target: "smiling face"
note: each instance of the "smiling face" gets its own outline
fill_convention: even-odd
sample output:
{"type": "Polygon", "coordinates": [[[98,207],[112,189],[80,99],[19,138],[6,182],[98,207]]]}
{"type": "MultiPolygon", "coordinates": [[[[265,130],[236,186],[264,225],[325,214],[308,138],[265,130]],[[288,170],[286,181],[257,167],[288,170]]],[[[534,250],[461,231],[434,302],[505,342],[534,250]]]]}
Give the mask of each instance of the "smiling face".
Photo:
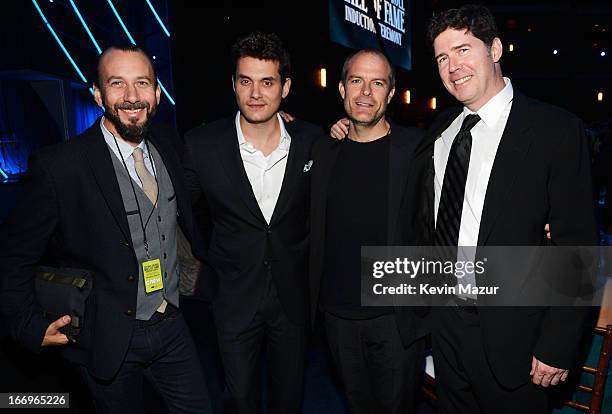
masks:
{"type": "Polygon", "coordinates": [[[503,49],[499,37],[493,40],[490,48],[481,40],[475,37],[472,33],[465,30],[458,30],[449,28],[438,35],[434,41],[434,51],[440,77],[446,89],[460,102],[474,112],[478,110],[494,96],[505,87],[499,63],[503,49]]]}
{"type": "Polygon", "coordinates": [[[234,90],[241,115],[247,122],[260,124],[272,121],[280,107],[281,102],[289,93],[291,82],[289,78],[285,79],[283,84],[279,71],[279,62],[271,60],[263,60],[251,57],[242,57],[237,61],[234,79],[234,90]]]}
{"type": "Polygon", "coordinates": [[[393,96],[395,90],[391,82],[391,69],[387,61],[377,55],[365,52],[357,54],[351,59],[347,68],[346,79],[339,82],[339,91],[344,101],[344,108],[349,119],[356,124],[364,126],[374,126],[383,118],[388,104],[393,96]]]}
{"type": "Polygon", "coordinates": [[[153,70],[149,61],[145,55],[139,52],[115,50],[110,50],[103,56],[99,66],[100,76],[100,85],[94,85],[94,97],[98,105],[105,107],[105,126],[116,136],[130,142],[137,143],[141,142],[152,119],[160,100],[160,88],[155,82],[153,70]]]}

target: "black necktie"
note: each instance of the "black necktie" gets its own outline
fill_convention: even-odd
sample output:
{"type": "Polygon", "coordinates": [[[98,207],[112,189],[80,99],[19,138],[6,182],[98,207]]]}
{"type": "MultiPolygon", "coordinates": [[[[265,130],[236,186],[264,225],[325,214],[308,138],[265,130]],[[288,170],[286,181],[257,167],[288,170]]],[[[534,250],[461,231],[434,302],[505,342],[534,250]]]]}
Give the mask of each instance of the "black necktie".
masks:
{"type": "Polygon", "coordinates": [[[476,114],[471,114],[466,116],[459,131],[454,140],[450,152],[446,167],[440,201],[437,214],[436,226],[434,240],[434,245],[441,246],[457,246],[467,177],[471,151],[472,141],[472,137],[470,131],[474,125],[480,121],[480,117],[476,114]]]}

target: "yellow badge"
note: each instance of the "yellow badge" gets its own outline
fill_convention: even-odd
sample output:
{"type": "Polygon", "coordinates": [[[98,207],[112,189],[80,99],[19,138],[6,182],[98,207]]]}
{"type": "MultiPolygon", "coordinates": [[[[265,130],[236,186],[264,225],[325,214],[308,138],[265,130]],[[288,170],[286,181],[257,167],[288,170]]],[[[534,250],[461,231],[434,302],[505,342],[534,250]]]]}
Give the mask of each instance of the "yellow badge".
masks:
{"type": "Polygon", "coordinates": [[[146,293],[151,293],[163,289],[163,281],[161,268],[161,264],[159,259],[154,259],[142,263],[143,275],[144,275],[145,289],[146,293]]]}

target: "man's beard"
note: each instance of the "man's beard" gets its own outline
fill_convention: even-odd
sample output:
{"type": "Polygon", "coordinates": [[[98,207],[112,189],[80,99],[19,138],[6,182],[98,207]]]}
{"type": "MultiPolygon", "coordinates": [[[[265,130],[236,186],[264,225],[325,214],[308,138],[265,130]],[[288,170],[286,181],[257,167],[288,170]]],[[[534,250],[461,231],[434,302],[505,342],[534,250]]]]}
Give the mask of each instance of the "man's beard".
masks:
{"type": "Polygon", "coordinates": [[[155,114],[157,106],[156,105],[151,108],[150,103],[141,101],[134,103],[123,102],[125,103],[115,105],[111,110],[104,100],[103,102],[105,110],[104,116],[115,128],[122,139],[136,143],[140,143],[146,135],[148,131],[148,128],[155,114]],[[146,117],[144,122],[140,125],[134,124],[126,124],[121,121],[118,112],[120,110],[137,110],[140,109],[146,109],[146,117]]]}

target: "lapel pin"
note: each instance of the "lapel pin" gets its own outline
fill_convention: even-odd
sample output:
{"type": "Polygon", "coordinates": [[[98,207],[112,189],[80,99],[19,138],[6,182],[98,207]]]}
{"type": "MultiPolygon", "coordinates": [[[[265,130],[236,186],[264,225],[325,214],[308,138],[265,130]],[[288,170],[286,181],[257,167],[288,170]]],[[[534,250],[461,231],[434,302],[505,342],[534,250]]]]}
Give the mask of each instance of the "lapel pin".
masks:
{"type": "Polygon", "coordinates": [[[304,166],[303,171],[304,173],[308,172],[311,168],[313,164],[313,160],[309,160],[304,166]]]}

